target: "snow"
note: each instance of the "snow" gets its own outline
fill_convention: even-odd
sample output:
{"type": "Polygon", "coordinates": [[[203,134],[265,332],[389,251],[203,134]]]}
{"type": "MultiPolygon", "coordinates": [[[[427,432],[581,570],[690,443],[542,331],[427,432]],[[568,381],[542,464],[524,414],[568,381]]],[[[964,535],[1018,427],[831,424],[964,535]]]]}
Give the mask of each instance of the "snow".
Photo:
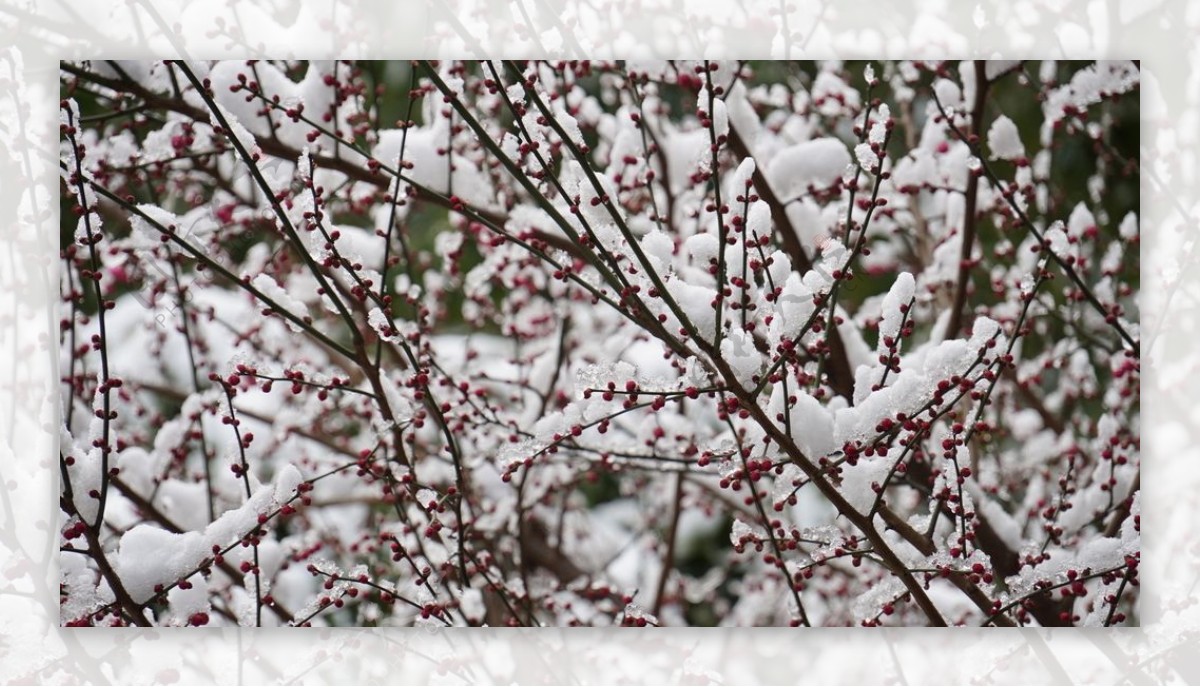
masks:
{"type": "Polygon", "coordinates": [[[1080,548],[1076,557],[1076,565],[1081,568],[1091,569],[1096,572],[1119,567],[1124,564],[1124,547],[1122,541],[1117,538],[1101,537],[1090,540],[1080,548]]]}
{"type": "Polygon", "coordinates": [[[737,133],[748,147],[753,151],[758,140],[762,126],[760,119],[747,95],[745,84],[739,79],[729,91],[725,99],[731,130],[737,133]]]}
{"type": "Polygon", "coordinates": [[[779,250],[777,250],[769,254],[770,265],[766,268],[769,276],[769,284],[777,287],[783,285],[792,272],[792,268],[791,261],[787,254],[779,250]]]}
{"type": "Polygon", "coordinates": [[[154,500],[155,507],[173,523],[184,530],[201,529],[208,524],[207,507],[207,490],[204,484],[175,478],[170,478],[158,485],[154,500]]]}
{"type": "Polygon", "coordinates": [[[880,104],[872,115],[867,141],[868,143],[881,146],[887,138],[888,124],[892,122],[890,107],[886,104],[880,104]]]}
{"type": "Polygon", "coordinates": [[[1064,117],[1067,106],[1082,109],[1099,102],[1107,95],[1127,93],[1140,83],[1140,73],[1136,65],[1131,61],[1099,61],[1076,72],[1069,83],[1053,89],[1049,92],[1043,104],[1044,122],[1042,131],[1043,143],[1047,143],[1053,131],[1053,125],[1064,117]]]}
{"type": "Polygon", "coordinates": [[[1045,243],[1056,256],[1060,258],[1065,258],[1070,253],[1071,249],[1067,234],[1061,221],[1057,221],[1043,234],[1045,243]]]}
{"type": "Polygon", "coordinates": [[[756,163],[753,157],[747,157],[739,163],[733,174],[728,177],[728,187],[731,198],[735,198],[739,195],[745,194],[748,186],[752,184],[753,175],[756,169],[756,163]]]}
{"type": "Polygon", "coordinates": [[[488,175],[473,162],[456,153],[447,156],[443,151],[449,144],[449,126],[445,119],[439,117],[430,125],[405,129],[391,129],[380,131],[378,141],[371,150],[371,156],[390,169],[395,170],[403,146],[405,162],[413,166],[404,173],[408,179],[439,194],[449,195],[451,187],[451,164],[453,164],[453,193],[471,205],[482,208],[494,208],[496,204],[496,193],[488,175]]]}
{"type": "Polygon", "coordinates": [[[1097,224],[1095,217],[1089,209],[1084,203],[1080,202],[1073,209],[1067,220],[1066,227],[1067,236],[1077,239],[1083,238],[1085,233],[1089,229],[1095,229],[1097,224]]]}
{"type": "Polygon", "coordinates": [[[1138,235],[1139,228],[1137,215],[1133,212],[1129,212],[1122,220],[1119,225],[1118,232],[1123,239],[1130,239],[1138,235]]]}
{"type": "MultiPolygon", "coordinates": [[[[779,426],[789,427],[791,437],[810,460],[815,460],[830,454],[841,445],[834,437],[834,417],[824,405],[793,383],[788,385],[788,396],[794,396],[796,400],[791,406],[788,416],[788,423],[776,421],[779,426]]],[[[784,412],[784,391],[782,383],[774,387],[767,410],[768,416],[773,420],[784,412]]]]}
{"type": "Polygon", "coordinates": [[[247,102],[247,91],[232,92],[231,88],[238,87],[238,76],[258,82],[264,93],[281,96],[281,105],[290,106],[298,102],[294,91],[294,86],[276,66],[268,62],[256,62],[252,70],[247,61],[230,60],[219,62],[213,66],[208,77],[212,85],[213,97],[222,110],[225,117],[241,126],[245,132],[269,138],[272,131],[271,120],[281,124],[285,119],[281,113],[273,112],[264,117],[257,112],[263,107],[261,100],[254,98],[247,102]]]}
{"type": "Polygon", "coordinates": [[[934,91],[938,101],[944,109],[948,111],[953,108],[959,107],[962,103],[962,92],[958,85],[951,81],[943,78],[938,80],[934,85],[934,91]]]}
{"type": "Polygon", "coordinates": [[[995,79],[1020,65],[1020,60],[988,60],[984,63],[985,71],[985,77],[990,81],[995,79]]]}
{"type": "Polygon", "coordinates": [[[268,513],[289,499],[303,478],[294,466],[289,465],[280,470],[275,485],[263,485],[239,508],[227,511],[201,531],[173,533],[150,524],[138,525],[122,535],[119,542],[114,565],[126,590],[137,604],[145,603],[154,595],[156,585],[167,586],[190,574],[212,556],[212,546],[227,547],[258,526],[258,516],[268,513]]]}
{"type": "Polygon", "coordinates": [[[778,307],[777,316],[771,327],[772,339],[790,339],[798,335],[804,325],[812,315],[815,309],[813,302],[813,290],[804,284],[801,276],[793,271],[787,278],[782,288],[782,292],[777,301],[778,307]]]}
{"type": "Polygon", "coordinates": [[[730,542],[736,546],[746,542],[754,541],[764,537],[759,528],[746,522],[740,518],[736,518],[732,524],[730,535],[730,542]]]}
{"type": "Polygon", "coordinates": [[[673,193],[680,194],[691,186],[690,176],[699,169],[706,169],[711,158],[709,132],[703,129],[696,129],[688,131],[668,131],[660,143],[667,159],[668,183],[673,193]]]}
{"type": "Polygon", "coordinates": [[[184,622],[193,614],[202,612],[206,613],[211,610],[208,585],[206,580],[202,574],[197,573],[188,578],[189,588],[185,589],[178,586],[171,589],[167,595],[167,600],[172,613],[179,619],[184,622]]]}
{"type": "Polygon", "coordinates": [[[1007,426],[1009,431],[1016,441],[1026,441],[1043,428],[1043,422],[1040,415],[1033,409],[1025,408],[1009,414],[1007,426]]]}
{"type": "Polygon", "coordinates": [[[387,374],[380,374],[380,384],[383,389],[386,400],[396,422],[404,422],[411,419],[414,411],[413,405],[405,395],[403,395],[395,381],[387,374]]]}
{"type": "Polygon", "coordinates": [[[726,137],[729,132],[729,118],[726,104],[721,98],[713,98],[712,111],[713,130],[717,138],[726,137]]]}
{"type": "Polygon", "coordinates": [[[137,209],[143,214],[131,213],[129,217],[130,226],[141,241],[144,247],[150,247],[161,244],[161,238],[164,230],[169,231],[173,228],[181,226],[181,221],[178,216],[156,205],[150,204],[138,204],[137,209]]]}
{"type": "MultiPolygon", "coordinates": [[[[751,239],[758,237],[767,237],[772,235],[772,220],[770,208],[765,201],[757,200],[751,203],[748,210],[746,220],[746,235],[751,239]]],[[[741,251],[741,244],[735,249],[741,251]]]]}
{"type": "Polygon", "coordinates": [[[210,122],[214,128],[221,127],[226,137],[237,142],[252,157],[257,154],[261,154],[254,136],[238,118],[234,116],[223,106],[218,104],[215,112],[210,112],[210,122]],[[221,124],[222,118],[227,126],[221,124]]]}
{"type": "Polygon", "coordinates": [[[835,325],[843,343],[849,365],[851,369],[861,365],[869,364],[877,360],[877,356],[873,354],[871,349],[863,338],[861,330],[849,313],[844,310],[840,304],[835,309],[835,320],[841,318],[841,323],[835,325]]]}
{"type": "Polygon", "coordinates": [[[116,568],[127,591],[136,603],[145,603],[154,595],[156,586],[169,584],[189,574],[198,567],[211,552],[211,548],[205,547],[205,536],[196,532],[176,534],[151,525],[139,525],[122,535],[116,559],[116,568]]]}
{"type": "Polygon", "coordinates": [[[974,61],[964,60],[959,63],[959,73],[962,84],[962,96],[964,104],[975,102],[976,86],[976,73],[974,61]]]}
{"type": "Polygon", "coordinates": [[[706,268],[710,261],[717,259],[719,252],[719,240],[715,235],[708,233],[699,233],[688,238],[683,246],[695,264],[706,268]]]}
{"type": "Polygon", "coordinates": [[[912,151],[910,155],[896,162],[892,172],[892,183],[897,189],[918,188],[926,184],[933,185],[937,180],[937,165],[931,152],[921,147],[912,151]]]}
{"type": "Polygon", "coordinates": [[[59,608],[61,618],[65,620],[73,620],[94,611],[100,606],[113,601],[113,594],[106,584],[97,587],[94,570],[88,567],[87,560],[82,556],[65,552],[59,555],[59,562],[62,585],[66,594],[59,608]]]}
{"type": "Polygon", "coordinates": [[[845,465],[842,469],[842,483],[839,490],[847,501],[859,512],[865,514],[869,513],[878,495],[873,487],[882,486],[893,463],[902,449],[893,449],[894,455],[881,456],[877,455],[860,457],[855,465],[845,465]]]}
{"type": "MultiPolygon", "coordinates": [[[[554,441],[556,436],[561,437],[570,431],[570,426],[565,419],[563,411],[557,411],[545,415],[537,421],[532,430],[534,436],[537,442],[548,445],[554,441]]],[[[575,414],[578,415],[578,407],[575,403],[568,407],[575,410],[575,414]]]]}
{"type": "Polygon", "coordinates": [[[863,169],[869,171],[874,170],[880,161],[879,157],[872,149],[869,143],[860,143],[854,148],[855,158],[859,166],[863,169]]]}
{"type": "Polygon", "coordinates": [[[485,616],[486,610],[481,590],[476,589],[466,589],[463,593],[459,600],[461,609],[468,619],[474,622],[481,622],[485,616]]]}
{"type": "MultiPolygon", "coordinates": [[[[668,291],[687,319],[695,328],[700,337],[710,341],[714,339],[717,327],[716,312],[713,304],[717,295],[714,288],[692,284],[674,278],[666,283],[668,291]]],[[[680,325],[674,314],[670,313],[667,320],[677,329],[680,325]]]]}
{"type": "MultiPolygon", "coordinates": [[[[80,517],[85,523],[94,524],[99,513],[99,505],[98,500],[89,495],[100,491],[102,470],[100,452],[97,447],[85,452],[76,446],[70,451],[75,463],[66,469],[74,497],[74,505],[80,517]]],[[[73,446],[74,442],[64,443],[64,446],[73,446]]]]}
{"type": "Polygon", "coordinates": [[[1043,83],[1052,83],[1057,77],[1057,70],[1058,64],[1056,60],[1043,60],[1039,67],[1039,80],[1043,83]]]}
{"type": "Polygon", "coordinates": [[[963,485],[976,505],[976,510],[980,518],[989,524],[997,536],[1010,551],[1017,552],[1021,551],[1023,544],[1022,527],[1013,516],[1006,512],[1002,505],[986,494],[975,479],[971,478],[963,485]]]}
{"type": "MultiPolygon", "coordinates": [[[[366,266],[378,266],[382,264],[386,239],[373,231],[350,225],[338,224],[331,228],[341,234],[336,243],[338,254],[352,262],[358,262],[366,266]]],[[[442,248],[440,244],[446,241],[453,241],[455,237],[462,237],[458,232],[444,232],[438,234],[439,253],[442,248]]],[[[364,270],[359,272],[360,276],[365,272],[374,270],[364,270]]]]}
{"type": "Polygon", "coordinates": [[[776,192],[785,201],[804,194],[809,187],[826,188],[840,180],[850,163],[850,156],[845,144],[837,138],[826,137],[802,142],[781,150],[770,162],[767,170],[768,178],[776,192]]]}
{"type": "Polygon", "coordinates": [[[663,232],[655,229],[640,239],[642,249],[648,256],[659,261],[656,270],[659,274],[665,274],[667,266],[671,265],[675,245],[670,236],[663,232]]]}
{"type": "Polygon", "coordinates": [[[817,76],[811,88],[812,98],[821,114],[827,116],[837,116],[858,110],[861,105],[861,96],[858,90],[849,86],[841,77],[832,70],[832,65],[826,64],[817,76]]]}
{"type": "Polygon", "coordinates": [[[1015,123],[1006,116],[1002,115],[995,119],[989,129],[987,136],[987,144],[992,153],[992,159],[1013,160],[1025,157],[1025,150],[1015,123]]]}
{"type": "Polygon", "coordinates": [[[150,494],[154,486],[155,479],[166,463],[162,458],[163,454],[159,452],[151,454],[141,447],[133,446],[123,449],[116,457],[116,465],[124,482],[138,494],[145,496],[150,494]]]}
{"type": "Polygon", "coordinates": [[[901,311],[901,306],[909,306],[915,295],[915,280],[911,273],[903,272],[899,274],[883,300],[881,310],[881,320],[879,326],[879,340],[877,349],[880,353],[886,350],[884,343],[885,338],[898,339],[904,315],[901,311]]]}
{"type": "Polygon", "coordinates": [[[873,585],[864,593],[858,596],[854,601],[852,607],[855,620],[860,621],[873,618],[878,614],[885,603],[893,602],[905,593],[905,588],[900,578],[892,577],[879,584],[873,585]]]}
{"type": "Polygon", "coordinates": [[[557,123],[566,133],[569,140],[572,144],[578,147],[585,145],[585,141],[578,122],[575,118],[564,109],[561,100],[555,100],[554,116],[557,123]]]}
{"type": "Polygon", "coordinates": [[[304,480],[303,476],[299,470],[293,466],[287,464],[275,477],[273,495],[274,503],[281,504],[285,502],[293,496],[299,486],[304,480]]]}
{"type": "Polygon", "coordinates": [[[753,388],[755,383],[753,378],[759,371],[762,365],[763,357],[755,348],[752,337],[739,328],[734,328],[722,339],[720,349],[722,358],[730,367],[743,387],[753,388]]]}
{"type": "Polygon", "coordinates": [[[834,436],[837,446],[849,441],[864,441],[875,435],[875,428],[883,418],[895,418],[899,412],[911,415],[932,398],[938,381],[966,373],[989,338],[997,333],[999,324],[987,318],[979,318],[973,325],[973,335],[970,341],[955,339],[928,346],[901,359],[901,373],[891,376],[894,380],[887,386],[870,394],[854,406],[836,411],[834,436]]]}
{"type": "Polygon", "coordinates": [[[973,352],[980,352],[990,340],[997,339],[997,346],[1003,346],[1004,340],[1001,336],[1001,329],[999,323],[988,317],[977,317],[972,326],[971,331],[971,335],[968,342],[969,349],[973,352]]]}
{"type": "MultiPolygon", "coordinates": [[[[268,274],[262,273],[255,276],[251,282],[256,289],[283,309],[283,311],[291,314],[303,320],[310,315],[305,304],[292,296],[288,291],[284,290],[274,278],[268,274]]],[[[302,327],[287,318],[287,326],[294,332],[300,332],[302,327]]]]}

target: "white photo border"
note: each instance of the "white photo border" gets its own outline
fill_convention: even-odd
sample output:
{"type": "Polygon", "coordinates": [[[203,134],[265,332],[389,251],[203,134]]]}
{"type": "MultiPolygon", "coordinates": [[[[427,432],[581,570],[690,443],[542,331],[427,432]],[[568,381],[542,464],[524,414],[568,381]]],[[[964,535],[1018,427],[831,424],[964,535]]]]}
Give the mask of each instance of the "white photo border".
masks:
{"type": "Polygon", "coordinates": [[[151,5],[150,0],[0,1],[0,263],[0,682],[239,683],[688,683],[1188,683],[1200,677],[1200,498],[1200,385],[1191,375],[1200,370],[1200,271],[1197,267],[1200,172],[1200,3],[1177,0],[1027,0],[844,2],[829,0],[622,0],[336,0],[256,2],[185,0],[151,5]],[[1141,628],[1122,630],[1012,630],[571,629],[508,630],[342,629],[71,630],[58,627],[55,451],[57,442],[58,96],[58,60],[96,58],[476,58],[482,57],[843,59],[984,58],[1140,59],[1142,71],[1142,260],[1143,400],[1144,544],[1141,628]]]}

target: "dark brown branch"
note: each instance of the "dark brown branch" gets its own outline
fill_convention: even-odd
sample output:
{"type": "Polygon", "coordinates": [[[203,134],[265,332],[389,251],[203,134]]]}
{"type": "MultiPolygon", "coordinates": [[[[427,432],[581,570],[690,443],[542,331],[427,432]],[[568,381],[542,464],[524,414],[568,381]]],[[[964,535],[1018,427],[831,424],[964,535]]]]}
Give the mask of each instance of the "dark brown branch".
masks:
{"type": "MultiPolygon", "coordinates": [[[[969,170],[967,184],[959,267],[950,319],[946,332],[946,338],[956,338],[961,331],[971,268],[971,259],[976,237],[978,190],[980,174],[969,170]]],[[[971,127],[968,135],[977,137],[981,135],[982,123],[988,85],[986,74],[985,61],[978,60],[974,62],[975,78],[975,96],[971,113],[971,127]]]]}
{"type": "MultiPolygon", "coordinates": [[[[786,206],[775,193],[760,165],[756,164],[752,177],[755,192],[768,206],[783,249],[788,256],[794,268],[802,272],[811,270],[813,265],[801,244],[798,231],[787,214],[786,206]]],[[[847,399],[852,399],[854,379],[844,344],[838,328],[834,327],[827,334],[827,340],[830,350],[825,363],[828,383],[834,392],[847,399]]],[[[753,159],[753,155],[735,127],[731,123],[728,142],[731,150],[742,159],[753,159]]]]}
{"type": "Polygon", "coordinates": [[[663,559],[662,568],[657,587],[653,609],[653,613],[656,617],[660,615],[668,580],[675,564],[675,556],[678,524],[682,509],[685,477],[682,472],[676,476],[675,490],[673,496],[673,506],[670,524],[666,536],[666,548],[663,559]]]}

